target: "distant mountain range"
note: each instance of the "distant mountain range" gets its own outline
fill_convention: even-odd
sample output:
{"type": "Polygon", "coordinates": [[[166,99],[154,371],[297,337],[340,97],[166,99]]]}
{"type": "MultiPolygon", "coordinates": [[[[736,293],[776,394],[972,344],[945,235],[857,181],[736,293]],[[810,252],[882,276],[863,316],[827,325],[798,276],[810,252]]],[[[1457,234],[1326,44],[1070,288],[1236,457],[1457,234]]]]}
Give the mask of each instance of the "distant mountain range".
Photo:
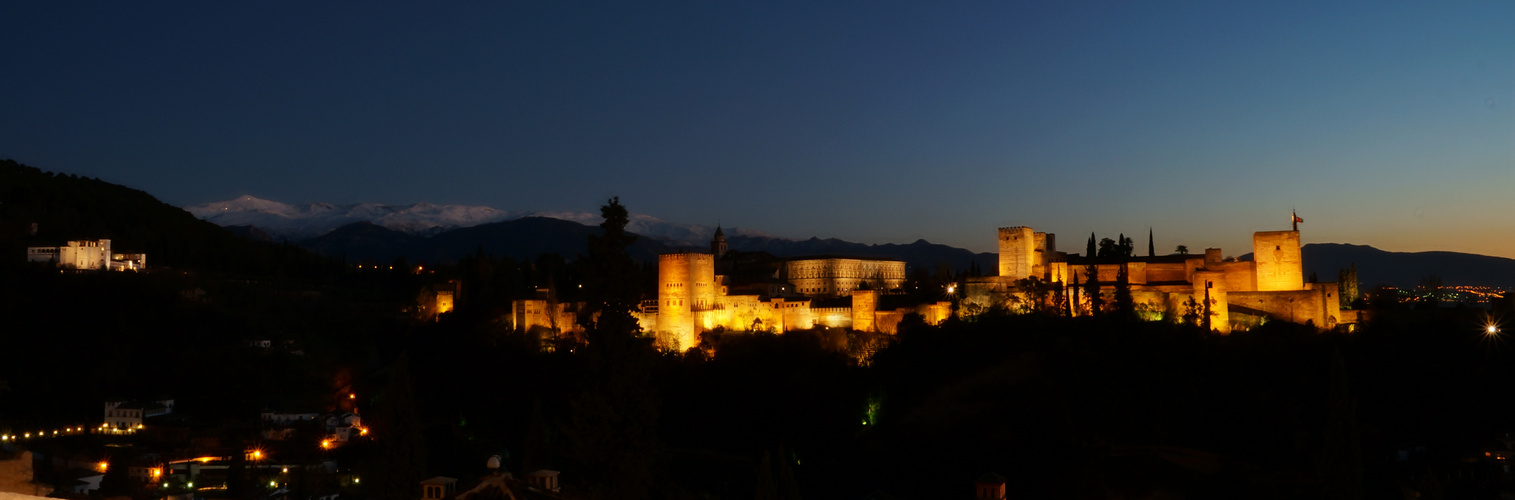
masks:
{"type": "MultiPolygon", "coordinates": [[[[322,236],[353,223],[365,222],[399,232],[419,236],[430,236],[451,230],[532,217],[542,217],[569,221],[596,227],[602,220],[602,214],[582,212],[506,211],[485,206],[417,204],[399,206],[371,203],[344,204],[315,203],[295,205],[246,196],[235,199],[183,207],[197,217],[225,227],[252,226],[275,240],[302,241],[322,236]]],[[[632,214],[626,230],[675,246],[707,246],[715,228],[701,225],[672,223],[645,214],[632,214]]],[[[769,236],[763,233],[734,227],[723,230],[727,235],[769,236]]]]}
{"type": "Polygon", "coordinates": [[[1391,252],[1364,245],[1329,243],[1306,244],[1302,249],[1305,277],[1315,272],[1321,281],[1336,281],[1338,271],[1356,265],[1360,284],[1364,287],[1386,284],[1402,287],[1417,286],[1425,276],[1437,276],[1445,285],[1490,286],[1515,287],[1515,259],[1445,251],[1419,252],[1391,252]]]}
{"type": "MultiPolygon", "coordinates": [[[[237,199],[186,207],[195,216],[217,224],[245,238],[257,241],[288,241],[327,256],[386,262],[402,256],[414,262],[447,263],[479,250],[520,259],[533,259],[544,253],[555,253],[571,258],[583,253],[588,236],[599,232],[600,214],[583,212],[506,211],[480,206],[417,204],[399,207],[372,203],[338,205],[323,203],[292,205],[246,196],[237,199]]],[[[1385,284],[1405,287],[1416,286],[1424,276],[1436,275],[1449,285],[1515,286],[1515,259],[1449,252],[1389,252],[1367,246],[1346,244],[1308,244],[1302,248],[1306,276],[1316,274],[1321,281],[1336,281],[1337,272],[1356,263],[1360,282],[1364,287],[1385,284]]],[[[997,266],[996,253],[980,253],[921,240],[908,244],[865,244],[833,239],[792,240],[742,228],[724,228],[731,250],[767,252],[776,256],[839,255],[894,258],[906,261],[911,268],[933,271],[943,262],[958,272],[976,264],[985,274],[993,274],[997,266]]],[[[646,215],[632,214],[628,230],[641,236],[630,250],[634,259],[654,263],[658,254],[678,250],[707,250],[715,227],[673,223],[646,215]]]]}
{"type": "MultiPolygon", "coordinates": [[[[389,261],[401,256],[419,262],[449,262],[482,249],[492,254],[530,260],[543,253],[556,253],[571,258],[583,252],[588,234],[599,234],[600,213],[576,212],[506,211],[480,206],[417,204],[400,207],[373,203],[339,205],[320,203],[293,205],[245,196],[236,199],[186,207],[187,211],[249,239],[261,241],[289,241],[326,256],[344,256],[351,260],[389,261]]],[[[731,250],[762,251],[781,257],[822,254],[897,258],[911,266],[932,270],[941,262],[961,271],[976,263],[983,269],[993,270],[997,257],[991,253],[979,253],[920,240],[914,243],[871,245],[832,239],[791,240],[743,228],[723,228],[731,250]]],[[[683,249],[707,250],[716,227],[673,223],[642,214],[632,214],[627,229],[641,237],[631,250],[634,259],[652,263],[658,254],[683,249]]]]}

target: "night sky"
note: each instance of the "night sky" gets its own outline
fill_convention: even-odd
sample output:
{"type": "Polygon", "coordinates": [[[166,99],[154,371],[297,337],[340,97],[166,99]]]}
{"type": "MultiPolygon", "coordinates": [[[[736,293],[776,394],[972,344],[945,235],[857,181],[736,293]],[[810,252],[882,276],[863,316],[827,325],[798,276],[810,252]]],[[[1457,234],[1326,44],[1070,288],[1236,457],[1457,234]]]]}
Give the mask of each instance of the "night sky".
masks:
{"type": "Polygon", "coordinates": [[[8,2],[0,6],[0,158],[125,184],[181,206],[249,195],[285,202],[478,204],[504,209],[593,211],[614,195],[633,211],[677,222],[739,226],[790,237],[832,237],[874,243],[928,240],[988,252],[997,226],[1026,225],[1060,234],[1060,249],[1081,253],[1088,233],[1135,235],[1140,249],[1153,226],[1159,250],[1220,246],[1228,256],[1249,252],[1251,231],[1287,228],[1289,209],[1298,209],[1305,242],[1347,242],[1399,251],[1452,250],[1515,257],[1515,2],[1261,2],[1246,8],[1223,2],[825,2],[548,2],[187,2],[8,2]]]}

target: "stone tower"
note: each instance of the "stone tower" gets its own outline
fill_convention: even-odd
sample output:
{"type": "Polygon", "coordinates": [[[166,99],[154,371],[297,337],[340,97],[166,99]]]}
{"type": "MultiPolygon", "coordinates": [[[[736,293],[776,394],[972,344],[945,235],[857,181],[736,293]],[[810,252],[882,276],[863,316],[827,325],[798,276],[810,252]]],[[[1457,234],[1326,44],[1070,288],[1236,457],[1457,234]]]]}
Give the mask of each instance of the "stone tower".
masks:
{"type": "Polygon", "coordinates": [[[999,252],[999,276],[1014,280],[1024,279],[1032,275],[1033,267],[1036,263],[1035,252],[1036,243],[1033,229],[1029,227],[1018,226],[999,228],[998,248],[999,252]]]}
{"type": "Polygon", "coordinates": [[[686,341],[692,337],[693,323],[690,302],[690,254],[677,253],[660,255],[658,269],[658,300],[657,343],[665,345],[676,345],[681,349],[693,346],[686,341]]]}
{"type": "Polygon", "coordinates": [[[711,245],[712,254],[716,259],[720,259],[728,251],[728,247],[726,239],[720,226],[718,225],[713,238],[711,245]]]}
{"type": "Polygon", "coordinates": [[[695,320],[696,313],[713,309],[716,305],[717,285],[714,270],[715,257],[711,254],[695,253],[675,253],[659,255],[658,276],[658,300],[657,337],[658,343],[681,351],[697,345],[699,332],[695,320]]]}
{"type": "Polygon", "coordinates": [[[1302,262],[1299,231],[1294,230],[1286,231],[1266,231],[1254,233],[1253,252],[1256,275],[1256,291],[1295,291],[1304,289],[1302,270],[1302,262]]]}

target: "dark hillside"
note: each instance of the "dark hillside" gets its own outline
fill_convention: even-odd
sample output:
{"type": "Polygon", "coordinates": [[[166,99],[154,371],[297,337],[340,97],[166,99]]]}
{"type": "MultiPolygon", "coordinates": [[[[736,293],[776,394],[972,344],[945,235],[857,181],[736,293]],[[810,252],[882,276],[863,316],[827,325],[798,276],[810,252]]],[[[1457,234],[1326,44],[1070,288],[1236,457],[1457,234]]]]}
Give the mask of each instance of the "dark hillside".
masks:
{"type": "Polygon", "coordinates": [[[0,160],[0,262],[10,265],[23,261],[26,246],[60,245],[72,239],[112,239],[112,249],[120,253],[147,253],[149,266],[238,275],[290,275],[311,276],[328,266],[322,259],[298,247],[249,241],[215,225],[198,219],[182,209],[163,203],[145,192],[95,179],[68,174],[50,173],[9,160],[0,160]],[[30,233],[33,223],[37,226],[35,235],[30,233]]]}

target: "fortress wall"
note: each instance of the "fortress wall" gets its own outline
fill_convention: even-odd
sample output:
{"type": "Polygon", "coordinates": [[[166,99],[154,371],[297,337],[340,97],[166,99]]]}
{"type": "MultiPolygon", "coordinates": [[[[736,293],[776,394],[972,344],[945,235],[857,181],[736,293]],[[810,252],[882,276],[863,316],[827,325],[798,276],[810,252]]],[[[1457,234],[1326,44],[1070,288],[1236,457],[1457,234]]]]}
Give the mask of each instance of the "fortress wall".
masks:
{"type": "Polygon", "coordinates": [[[1035,237],[1032,228],[1022,226],[999,228],[999,276],[1014,279],[1023,279],[1031,276],[1032,268],[1034,264],[1035,237]]]}
{"type": "Polygon", "coordinates": [[[1048,280],[1051,282],[1060,282],[1066,284],[1070,283],[1071,276],[1067,262],[1053,262],[1048,265],[1048,280]]]}
{"type": "Polygon", "coordinates": [[[1182,263],[1149,263],[1144,266],[1144,283],[1163,282],[1187,281],[1188,277],[1188,271],[1182,263]]]}
{"type": "Polygon", "coordinates": [[[1256,267],[1256,291],[1291,291],[1303,289],[1302,263],[1299,232],[1295,230],[1288,231],[1267,231],[1254,233],[1253,244],[1253,257],[1256,267]]]}
{"type": "Polygon", "coordinates": [[[965,310],[977,306],[986,309],[1004,301],[1007,297],[1008,287],[1005,277],[977,277],[967,279],[959,293],[962,295],[962,305],[965,310]]]}
{"type": "Polygon", "coordinates": [[[1223,272],[1228,291],[1251,291],[1256,290],[1256,282],[1255,263],[1248,261],[1232,261],[1230,262],[1223,262],[1213,266],[1206,266],[1210,269],[1223,272]]]}
{"type": "Polygon", "coordinates": [[[1148,264],[1144,262],[1130,262],[1126,264],[1127,268],[1128,282],[1134,285],[1138,285],[1147,283],[1147,269],[1148,264]]]}
{"type": "Polygon", "coordinates": [[[898,334],[898,325],[902,321],[905,314],[914,311],[901,309],[903,310],[883,311],[877,312],[875,316],[875,324],[876,332],[893,335],[898,334]]]}
{"type": "Polygon", "coordinates": [[[835,328],[849,328],[852,326],[851,307],[839,308],[810,308],[814,319],[813,327],[820,326],[835,328]]]}
{"type": "Polygon", "coordinates": [[[1312,324],[1317,328],[1323,330],[1329,329],[1341,322],[1342,314],[1337,301],[1337,285],[1333,283],[1318,283],[1305,290],[1289,291],[1261,291],[1232,293],[1228,299],[1238,306],[1261,311],[1276,319],[1303,324],[1312,324]]]}
{"type": "MultiPolygon", "coordinates": [[[[811,329],[816,326],[815,315],[808,300],[801,301],[784,301],[781,305],[782,313],[779,317],[782,321],[780,332],[811,329]]],[[[774,307],[780,307],[777,303],[774,307]]]]}

